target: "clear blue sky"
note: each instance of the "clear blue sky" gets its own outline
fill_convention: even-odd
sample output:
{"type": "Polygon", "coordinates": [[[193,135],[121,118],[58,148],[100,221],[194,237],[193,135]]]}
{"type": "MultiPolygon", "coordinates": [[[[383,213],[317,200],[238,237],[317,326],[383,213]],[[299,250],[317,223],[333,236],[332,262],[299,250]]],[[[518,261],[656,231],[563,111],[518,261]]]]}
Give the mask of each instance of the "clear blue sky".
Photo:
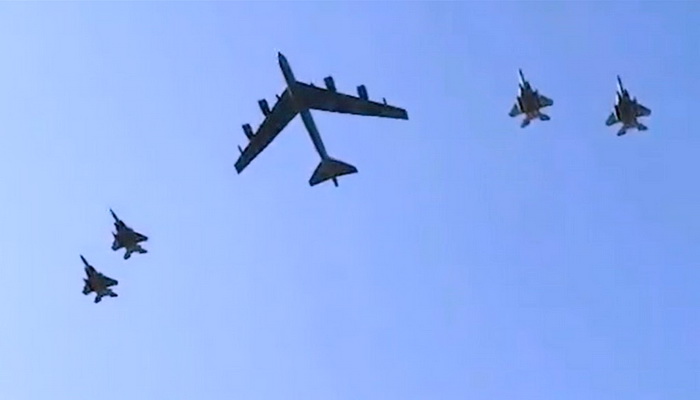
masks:
{"type": "Polygon", "coordinates": [[[0,6],[0,224],[0,316],[0,398],[10,400],[82,399],[177,400],[201,399],[424,400],[690,400],[700,398],[700,278],[697,102],[700,95],[700,5],[690,2],[354,3],[5,3],[0,6]],[[257,99],[271,99],[285,87],[275,53],[285,52],[299,80],[317,83],[332,73],[340,90],[353,93],[357,84],[366,84],[371,98],[384,98],[409,110],[409,122],[314,113],[330,155],[359,167],[359,174],[340,179],[340,188],[327,184],[311,188],[307,182],[319,159],[298,119],[241,175],[235,173],[236,146],[246,142],[240,124],[262,122],[257,99]],[[603,124],[613,105],[616,74],[652,112],[648,132],[619,138],[603,124]],[[518,120],[506,116],[515,99],[519,66],[536,87],[555,101],[551,121],[520,129],[518,120]],[[110,250],[111,206],[131,226],[150,236],[149,254],[126,261],[110,250]],[[118,296],[96,305],[82,293],[81,252],[98,269],[119,281],[118,296]]]}

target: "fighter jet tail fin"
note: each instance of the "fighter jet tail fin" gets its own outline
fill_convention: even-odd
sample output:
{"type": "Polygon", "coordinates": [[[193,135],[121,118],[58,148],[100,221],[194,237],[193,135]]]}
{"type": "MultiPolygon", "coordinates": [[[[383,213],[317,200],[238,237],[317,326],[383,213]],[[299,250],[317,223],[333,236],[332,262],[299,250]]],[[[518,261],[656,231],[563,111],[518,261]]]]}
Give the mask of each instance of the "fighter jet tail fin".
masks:
{"type": "Polygon", "coordinates": [[[540,113],[539,116],[540,121],[549,121],[551,118],[546,114],[540,113]]]}
{"type": "Polygon", "coordinates": [[[328,158],[321,161],[322,162],[318,165],[309,181],[310,186],[314,186],[330,179],[333,179],[335,185],[337,186],[337,177],[350,174],[357,173],[357,168],[349,164],[330,158],[328,158]]]}
{"type": "Polygon", "coordinates": [[[648,130],[648,127],[646,125],[639,123],[637,123],[637,129],[640,131],[644,131],[648,130]]]}
{"type": "Polygon", "coordinates": [[[624,126],[617,132],[617,136],[622,136],[626,134],[627,132],[627,127],[624,127],[624,126]]]}

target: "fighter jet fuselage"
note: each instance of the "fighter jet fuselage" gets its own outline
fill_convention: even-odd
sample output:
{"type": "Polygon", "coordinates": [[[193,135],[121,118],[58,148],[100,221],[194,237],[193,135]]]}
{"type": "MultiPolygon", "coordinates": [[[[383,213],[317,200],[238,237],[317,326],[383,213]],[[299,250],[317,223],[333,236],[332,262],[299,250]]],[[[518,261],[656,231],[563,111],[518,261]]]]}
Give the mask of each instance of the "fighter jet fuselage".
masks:
{"type": "Polygon", "coordinates": [[[615,106],[615,110],[616,116],[621,122],[628,125],[632,125],[636,124],[637,120],[637,103],[636,98],[632,99],[631,100],[627,90],[622,93],[618,93],[617,98],[617,102],[615,106]]]}
{"type": "Polygon", "coordinates": [[[521,85],[521,90],[520,95],[518,98],[518,105],[522,113],[531,118],[531,119],[537,117],[542,106],[540,104],[537,91],[532,91],[528,84],[528,87],[524,88],[521,85]]]}

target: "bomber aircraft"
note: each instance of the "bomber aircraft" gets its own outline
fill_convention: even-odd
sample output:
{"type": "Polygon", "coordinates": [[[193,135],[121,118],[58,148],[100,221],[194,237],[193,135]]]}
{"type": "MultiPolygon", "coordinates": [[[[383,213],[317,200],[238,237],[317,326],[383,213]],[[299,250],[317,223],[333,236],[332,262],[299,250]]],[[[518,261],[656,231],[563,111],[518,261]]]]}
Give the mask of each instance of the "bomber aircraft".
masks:
{"type": "Polygon", "coordinates": [[[111,250],[116,251],[124,247],[126,251],[124,255],[125,260],[130,258],[132,253],[136,252],[142,254],[147,253],[147,250],[142,247],[140,243],[148,240],[148,237],[137,232],[130,228],[121,220],[117,216],[111,208],[110,212],[115,220],[114,224],[116,232],[112,232],[114,239],[111,250]]]}
{"type": "Polygon", "coordinates": [[[521,124],[521,128],[528,126],[533,119],[538,119],[542,121],[546,121],[551,120],[549,116],[541,112],[541,109],[553,105],[553,101],[545,96],[541,95],[538,91],[533,89],[530,84],[525,78],[521,69],[519,69],[519,75],[520,79],[519,86],[519,94],[516,102],[509,113],[509,117],[515,117],[521,114],[525,114],[525,117],[521,124]]]}
{"type": "Polygon", "coordinates": [[[408,120],[407,110],[388,105],[384,99],[383,104],[368,100],[367,88],[363,84],[357,87],[358,97],[337,92],[334,80],[331,76],[324,78],[326,89],[297,81],[285,56],[278,52],[278,62],[287,86],[281,95],[277,95],[277,101],[271,110],[265,98],[257,102],[265,118],[255,133],[249,124],[243,125],[243,130],[249,142],[245,149],[238,147],[241,154],[234,165],[239,174],[269,145],[298,113],[302,120],[321,159],[309,181],[310,187],[331,179],[338,187],[337,177],[357,173],[357,167],[330,157],[326,150],[310,111],[317,110],[365,116],[372,116],[408,120]]]}
{"type": "Polygon", "coordinates": [[[638,102],[636,97],[630,99],[630,94],[623,86],[620,76],[618,74],[617,78],[618,86],[616,96],[616,101],[613,112],[609,116],[606,121],[606,126],[611,126],[618,123],[622,123],[621,129],[617,132],[617,136],[621,136],[626,134],[628,129],[636,129],[639,131],[645,131],[649,128],[638,121],[638,118],[650,116],[651,110],[638,102]]]}
{"type": "Polygon", "coordinates": [[[99,303],[104,296],[115,297],[119,297],[110,287],[118,285],[118,281],[108,277],[98,271],[85,260],[84,256],[80,255],[80,257],[84,264],[85,271],[88,277],[84,279],[83,295],[87,295],[92,292],[97,293],[93,303],[99,303]]]}

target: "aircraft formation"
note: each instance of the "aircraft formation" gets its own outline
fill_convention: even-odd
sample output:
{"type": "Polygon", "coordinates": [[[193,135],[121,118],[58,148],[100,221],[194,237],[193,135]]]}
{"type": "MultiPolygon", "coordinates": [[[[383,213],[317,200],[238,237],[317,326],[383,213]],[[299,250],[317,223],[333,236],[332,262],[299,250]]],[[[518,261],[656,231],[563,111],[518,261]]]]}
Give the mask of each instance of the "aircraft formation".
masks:
{"type": "MultiPolygon", "coordinates": [[[[359,172],[355,166],[331,157],[328,153],[310,111],[314,110],[356,115],[408,120],[407,110],[387,104],[386,98],[380,103],[369,100],[367,89],[364,84],[357,87],[357,97],[338,92],[332,75],[324,78],[325,89],[301,82],[297,80],[286,57],[278,51],[278,63],[287,86],[271,109],[266,99],[259,100],[258,104],[264,119],[255,132],[248,123],[242,125],[243,131],[249,142],[244,149],[238,146],[240,155],[235,164],[236,171],[240,174],[282,131],[299,114],[321,160],[309,180],[309,185],[313,186],[331,180],[337,188],[339,177],[359,172]]],[[[632,98],[618,75],[616,99],[613,110],[605,122],[606,127],[622,123],[617,135],[624,136],[630,128],[644,131],[648,129],[638,118],[650,116],[651,110],[639,103],[636,97],[632,98]]],[[[520,127],[525,128],[534,120],[547,121],[551,119],[542,109],[554,106],[554,101],[533,88],[519,69],[519,90],[516,101],[508,115],[513,118],[524,114],[520,127]]],[[[146,254],[140,244],[149,238],[131,229],[110,210],[115,222],[114,240],[112,250],[125,249],[124,259],[128,260],[132,253],[146,254]]],[[[118,297],[111,287],[119,285],[117,281],[99,272],[81,255],[87,276],[83,291],[85,295],[96,292],[95,303],[99,303],[103,297],[118,297]]]]}
{"type": "MultiPolygon", "coordinates": [[[[650,116],[651,110],[639,103],[636,97],[631,98],[629,93],[624,87],[618,74],[617,79],[618,87],[613,111],[609,116],[605,122],[606,126],[610,126],[621,123],[622,125],[616,136],[625,135],[629,129],[636,129],[639,131],[646,131],[648,128],[638,120],[639,118],[650,116]]],[[[519,70],[520,83],[519,84],[519,92],[516,102],[509,113],[509,117],[516,117],[524,113],[525,117],[521,124],[521,128],[528,126],[532,120],[549,121],[550,117],[542,112],[543,108],[553,106],[553,100],[541,94],[531,86],[529,82],[525,78],[522,70],[519,70]]]]}
{"type": "MultiPolygon", "coordinates": [[[[110,209],[109,211],[114,219],[115,232],[111,232],[114,240],[111,248],[114,252],[125,248],[124,260],[128,260],[133,253],[144,254],[148,252],[142,247],[140,243],[147,241],[148,237],[134,230],[127,225],[110,209]]],[[[113,291],[112,287],[118,285],[118,281],[109,277],[98,271],[87,261],[83,255],[79,255],[84,265],[84,269],[87,276],[84,280],[83,294],[87,295],[94,292],[96,296],[93,303],[99,303],[104,296],[113,297],[118,297],[118,294],[113,291]]]]}

